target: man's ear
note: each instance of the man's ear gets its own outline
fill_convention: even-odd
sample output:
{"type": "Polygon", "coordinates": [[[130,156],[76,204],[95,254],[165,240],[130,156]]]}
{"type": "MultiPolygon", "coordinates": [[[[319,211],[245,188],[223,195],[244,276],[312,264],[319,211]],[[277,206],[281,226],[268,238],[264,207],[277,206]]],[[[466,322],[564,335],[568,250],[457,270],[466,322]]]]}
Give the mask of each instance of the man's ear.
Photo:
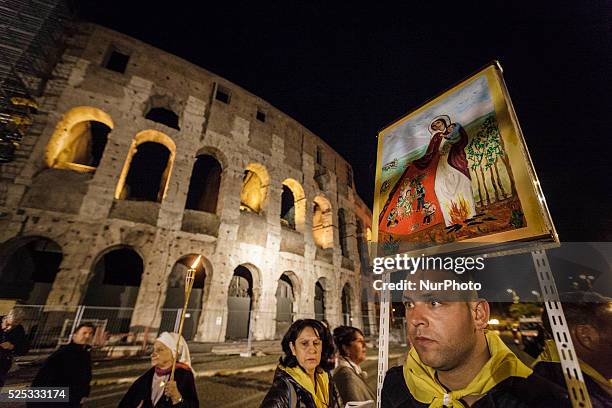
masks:
{"type": "Polygon", "coordinates": [[[592,326],[588,324],[580,324],[574,327],[574,332],[577,342],[587,349],[595,351],[599,342],[599,334],[596,329],[592,326]]]}
{"type": "Polygon", "coordinates": [[[486,300],[478,300],[476,301],[470,302],[472,314],[476,328],[481,330],[487,327],[490,315],[490,306],[486,300]]]}

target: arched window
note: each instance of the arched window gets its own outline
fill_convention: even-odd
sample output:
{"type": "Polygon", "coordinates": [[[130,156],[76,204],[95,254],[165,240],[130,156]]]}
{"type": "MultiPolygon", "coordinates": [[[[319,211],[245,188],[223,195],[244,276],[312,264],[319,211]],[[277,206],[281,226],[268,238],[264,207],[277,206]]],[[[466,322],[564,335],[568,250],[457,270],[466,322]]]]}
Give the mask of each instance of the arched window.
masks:
{"type": "Polygon", "coordinates": [[[150,109],[145,116],[145,119],[151,120],[177,130],[180,130],[179,125],[179,118],[177,114],[171,110],[163,107],[156,107],[150,109]]]}
{"type": "Polygon", "coordinates": [[[269,182],[269,177],[266,168],[259,164],[251,164],[245,169],[240,197],[241,198],[240,209],[246,211],[260,213],[264,205],[267,194],[267,189],[269,182]]]}
{"type": "Polygon", "coordinates": [[[147,130],[136,135],[133,142],[115,193],[115,199],[161,202],[165,195],[174,159],[176,147],[173,141],[165,134],[152,130],[147,130]]]}
{"type": "Polygon", "coordinates": [[[306,203],[304,191],[300,183],[293,179],[289,178],[283,181],[283,187],[281,199],[281,212],[280,216],[282,225],[300,232],[304,231],[306,211],[306,203]]]}
{"type": "Polygon", "coordinates": [[[332,248],[334,244],[333,239],[332,208],[328,200],[318,195],[314,200],[313,207],[313,237],[316,245],[324,249],[332,248]]]}
{"type": "Polygon", "coordinates": [[[293,306],[295,298],[293,283],[287,274],[283,274],[278,281],[278,284],[276,294],[276,337],[281,338],[287,330],[293,321],[293,315],[294,313],[293,306]]]}
{"type": "Polygon", "coordinates": [[[45,161],[48,167],[73,170],[81,172],[94,172],[100,162],[108,140],[108,136],[113,127],[113,122],[109,115],[96,108],[83,106],[74,108],[64,114],[55,131],[51,137],[45,152],[45,161]]]}
{"type": "Polygon", "coordinates": [[[222,169],[220,163],[212,156],[204,154],[198,156],[194,165],[190,181],[186,204],[185,208],[191,210],[202,211],[212,213],[216,212],[221,176],[222,169]]]}

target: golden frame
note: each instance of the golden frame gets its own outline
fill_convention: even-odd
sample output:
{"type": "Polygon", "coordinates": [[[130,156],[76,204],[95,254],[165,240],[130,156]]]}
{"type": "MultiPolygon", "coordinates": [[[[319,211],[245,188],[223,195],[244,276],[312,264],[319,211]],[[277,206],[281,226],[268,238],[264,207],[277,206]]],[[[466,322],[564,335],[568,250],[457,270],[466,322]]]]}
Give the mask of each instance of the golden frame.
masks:
{"type": "MultiPolygon", "coordinates": [[[[391,201],[393,193],[381,192],[383,168],[383,153],[386,135],[420,113],[434,107],[450,95],[480,78],[485,78],[493,105],[494,115],[510,166],[513,181],[526,225],[522,227],[444,243],[432,242],[428,245],[422,241],[417,250],[399,250],[395,253],[410,253],[415,252],[428,254],[472,251],[493,254],[523,252],[558,245],[559,240],[534,168],[507,89],[502,74],[502,68],[496,60],[485,67],[384,128],[378,133],[378,142],[374,200],[373,237],[377,243],[379,239],[379,217],[385,206],[387,200],[391,201]]],[[[377,244],[373,255],[380,256],[393,255],[389,253],[381,254],[377,244]]]]}

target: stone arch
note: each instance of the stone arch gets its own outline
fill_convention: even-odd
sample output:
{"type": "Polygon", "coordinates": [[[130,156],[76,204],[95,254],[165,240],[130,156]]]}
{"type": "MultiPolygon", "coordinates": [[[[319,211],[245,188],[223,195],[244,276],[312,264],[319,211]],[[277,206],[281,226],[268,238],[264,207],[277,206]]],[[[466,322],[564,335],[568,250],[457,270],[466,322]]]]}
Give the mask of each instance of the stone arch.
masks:
{"type": "Polygon", "coordinates": [[[252,212],[260,213],[266,202],[267,195],[270,178],[267,169],[262,165],[258,163],[250,163],[245,169],[240,197],[241,201],[239,209],[252,212]]]}
{"type": "Polygon", "coordinates": [[[127,245],[115,245],[100,252],[92,266],[89,279],[82,303],[85,307],[83,314],[83,319],[97,319],[106,321],[106,331],[111,334],[121,334],[128,333],[130,329],[130,324],[137,298],[139,289],[144,273],[144,259],[134,247],[127,245]]]}
{"type": "MultiPolygon", "coordinates": [[[[160,331],[176,331],[177,312],[180,311],[184,304],[184,300],[185,278],[187,271],[197,258],[199,254],[188,254],[182,256],[176,261],[167,278],[166,294],[161,315],[160,331]]],[[[188,340],[194,339],[202,310],[202,306],[204,294],[204,290],[209,273],[207,267],[208,264],[203,257],[201,262],[197,263],[194,281],[183,328],[183,336],[188,340]]]]}
{"type": "Polygon", "coordinates": [[[17,300],[29,304],[45,304],[63,258],[63,252],[61,247],[56,241],[42,236],[35,235],[16,237],[5,242],[0,245],[0,298],[17,300]]]}
{"type": "Polygon", "coordinates": [[[326,306],[327,298],[328,285],[326,277],[322,277],[317,280],[315,284],[314,299],[314,305],[315,319],[321,320],[326,319],[326,314],[327,304],[326,306]]]}
{"type": "Polygon", "coordinates": [[[306,213],[306,202],[304,190],[301,184],[297,181],[291,178],[288,178],[283,181],[283,192],[281,198],[281,223],[300,232],[304,232],[306,213]]]}
{"type": "Polygon", "coordinates": [[[355,296],[354,291],[352,287],[349,282],[346,282],[342,288],[341,295],[341,302],[342,320],[343,324],[349,326],[353,326],[353,322],[354,318],[353,314],[353,303],[355,300],[355,296]]]}
{"type": "Polygon", "coordinates": [[[137,187],[143,190],[154,190],[157,185],[157,197],[147,200],[161,202],[166,195],[169,183],[168,183],[173,165],[176,152],[176,146],[174,142],[170,137],[163,133],[155,130],[145,130],[138,133],[134,138],[124,165],[115,193],[115,199],[137,199],[141,201],[142,197],[135,197],[134,190],[135,186],[130,188],[129,181],[133,182],[140,178],[140,170],[136,173],[130,173],[135,156],[139,158],[138,164],[146,165],[147,154],[156,155],[156,160],[163,169],[158,169],[156,176],[152,177],[147,176],[143,178],[148,185],[137,187]],[[142,158],[139,154],[138,148],[146,145],[147,149],[141,149],[142,158]],[[167,149],[167,158],[163,158],[163,148],[167,149]],[[130,177],[134,177],[133,181],[130,177]]]}
{"type": "Polygon", "coordinates": [[[216,213],[221,182],[222,167],[220,163],[214,156],[207,154],[198,154],[191,174],[185,209],[212,213],[216,213]]]}
{"type": "Polygon", "coordinates": [[[313,211],[313,238],[316,245],[324,249],[333,248],[334,244],[333,233],[333,227],[332,206],[328,199],[320,195],[319,195],[314,198],[313,211]]]}
{"type": "Polygon", "coordinates": [[[239,265],[235,268],[231,279],[228,286],[227,307],[227,312],[226,339],[246,339],[252,329],[252,311],[256,310],[256,306],[260,291],[260,274],[258,268],[251,264],[245,263],[239,265]]]}
{"type": "Polygon", "coordinates": [[[298,298],[301,290],[301,284],[296,274],[291,271],[284,271],[277,281],[276,300],[276,338],[281,338],[295,319],[295,315],[299,312],[297,306],[299,302],[298,298]]]}
{"type": "Polygon", "coordinates": [[[64,114],[58,123],[45,149],[44,161],[49,168],[67,169],[82,172],[94,172],[99,164],[109,137],[109,133],[114,128],[114,124],[109,114],[97,108],[89,106],[80,106],[71,109],[64,114]]]}

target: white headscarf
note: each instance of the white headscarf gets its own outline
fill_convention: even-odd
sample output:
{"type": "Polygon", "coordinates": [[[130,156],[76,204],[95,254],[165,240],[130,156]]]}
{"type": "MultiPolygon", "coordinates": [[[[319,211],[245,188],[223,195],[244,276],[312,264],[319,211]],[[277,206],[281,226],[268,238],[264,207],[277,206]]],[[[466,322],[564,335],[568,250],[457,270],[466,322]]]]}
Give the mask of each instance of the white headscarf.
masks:
{"type": "MultiPolygon", "coordinates": [[[[177,359],[176,358],[176,349],[178,337],[179,335],[176,333],[164,332],[155,340],[162,343],[172,351],[173,358],[177,359]]],[[[191,359],[189,350],[185,340],[181,335],[179,346],[179,350],[177,362],[183,363],[191,367],[191,359]]]]}

